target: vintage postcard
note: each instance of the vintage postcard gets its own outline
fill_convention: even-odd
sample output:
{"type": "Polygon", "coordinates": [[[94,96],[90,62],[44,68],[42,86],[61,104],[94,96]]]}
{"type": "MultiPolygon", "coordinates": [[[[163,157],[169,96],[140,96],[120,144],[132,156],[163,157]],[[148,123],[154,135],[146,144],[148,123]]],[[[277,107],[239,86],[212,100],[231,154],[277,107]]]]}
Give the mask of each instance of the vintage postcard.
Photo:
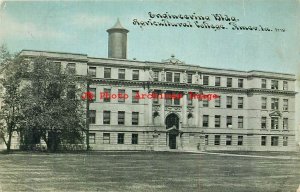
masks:
{"type": "Polygon", "coordinates": [[[0,192],[25,191],[71,191],[100,191],[161,192],[186,191],[213,192],[225,191],[236,192],[300,192],[300,82],[300,0],[294,0],[225,0],[182,0],[163,0],[45,1],[12,1],[0,0],[0,192]]]}

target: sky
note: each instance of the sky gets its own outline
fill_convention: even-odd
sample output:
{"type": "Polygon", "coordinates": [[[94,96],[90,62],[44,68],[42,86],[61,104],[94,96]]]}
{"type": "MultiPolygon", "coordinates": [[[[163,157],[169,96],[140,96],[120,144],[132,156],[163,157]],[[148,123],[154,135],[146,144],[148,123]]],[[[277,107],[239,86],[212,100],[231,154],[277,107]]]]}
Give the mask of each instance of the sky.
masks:
{"type": "MultiPolygon", "coordinates": [[[[173,53],[180,60],[188,64],[193,64],[205,67],[211,67],[244,70],[261,70],[296,74],[300,80],[300,0],[294,0],[211,0],[169,0],[165,1],[135,0],[77,1],[21,1],[17,2],[0,0],[1,4],[0,11],[0,44],[6,44],[11,51],[15,52],[26,49],[79,53],[83,53],[93,57],[107,57],[107,49],[108,35],[106,30],[112,27],[119,18],[123,26],[129,30],[128,37],[128,59],[136,58],[143,61],[159,61],[170,58],[173,53]],[[146,26],[142,27],[133,24],[133,20],[146,21],[150,20],[149,11],[153,14],[162,14],[166,13],[175,14],[209,16],[211,24],[222,24],[228,28],[224,30],[203,29],[195,27],[168,27],[146,26]],[[264,31],[232,30],[232,26],[226,21],[216,22],[212,14],[221,14],[238,19],[237,26],[260,26],[267,27],[273,30],[269,32],[264,31]],[[275,28],[284,29],[286,32],[275,32],[275,28]]],[[[189,20],[170,20],[170,22],[185,22],[189,20]]],[[[300,84],[297,80],[297,90],[300,91],[300,84]]],[[[152,18],[152,21],[159,21],[162,19],[152,18]]],[[[300,109],[299,101],[296,107],[300,109]]],[[[300,97],[296,97],[300,102],[300,97]]]]}

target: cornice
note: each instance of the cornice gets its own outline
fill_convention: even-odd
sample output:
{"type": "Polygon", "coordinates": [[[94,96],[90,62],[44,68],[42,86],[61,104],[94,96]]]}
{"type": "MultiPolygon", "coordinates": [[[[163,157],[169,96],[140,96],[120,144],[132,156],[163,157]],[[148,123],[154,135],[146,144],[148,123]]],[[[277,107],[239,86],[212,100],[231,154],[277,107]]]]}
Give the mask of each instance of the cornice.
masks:
{"type": "Polygon", "coordinates": [[[236,93],[244,93],[248,95],[251,95],[256,93],[269,94],[279,94],[295,96],[298,93],[294,91],[278,90],[262,89],[251,88],[245,89],[247,88],[235,88],[221,87],[205,86],[197,84],[173,83],[175,82],[163,82],[157,81],[153,82],[149,81],[139,81],[125,80],[113,79],[93,78],[92,82],[106,85],[115,86],[120,86],[124,85],[131,86],[142,86],[140,87],[155,89],[155,88],[160,89],[191,90],[195,90],[200,92],[205,91],[223,92],[236,93]]]}
{"type": "Polygon", "coordinates": [[[247,93],[257,93],[272,94],[278,94],[291,95],[295,95],[298,93],[295,91],[280,90],[266,89],[250,88],[246,90],[249,92],[247,93]]]}

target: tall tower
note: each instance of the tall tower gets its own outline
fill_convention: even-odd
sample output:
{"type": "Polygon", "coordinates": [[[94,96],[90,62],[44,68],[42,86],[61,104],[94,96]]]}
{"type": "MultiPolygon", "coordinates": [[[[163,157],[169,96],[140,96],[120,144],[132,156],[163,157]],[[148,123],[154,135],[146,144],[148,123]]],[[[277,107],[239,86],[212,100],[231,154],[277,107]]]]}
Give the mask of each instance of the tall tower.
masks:
{"type": "Polygon", "coordinates": [[[118,19],[115,25],[111,28],[107,30],[108,34],[109,34],[108,47],[108,57],[111,58],[115,58],[126,59],[127,57],[127,34],[129,31],[123,27],[118,19]]]}

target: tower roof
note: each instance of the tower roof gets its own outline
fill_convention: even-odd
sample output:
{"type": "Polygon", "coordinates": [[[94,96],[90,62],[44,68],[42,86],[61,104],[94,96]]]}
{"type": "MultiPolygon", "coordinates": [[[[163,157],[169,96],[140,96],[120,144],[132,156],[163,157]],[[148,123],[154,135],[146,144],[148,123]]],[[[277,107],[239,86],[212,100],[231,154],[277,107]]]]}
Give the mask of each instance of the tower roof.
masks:
{"type": "Polygon", "coordinates": [[[107,30],[107,32],[118,31],[123,31],[127,33],[128,32],[130,31],[126,29],[121,25],[119,18],[118,17],[117,21],[113,27],[107,30]]]}

